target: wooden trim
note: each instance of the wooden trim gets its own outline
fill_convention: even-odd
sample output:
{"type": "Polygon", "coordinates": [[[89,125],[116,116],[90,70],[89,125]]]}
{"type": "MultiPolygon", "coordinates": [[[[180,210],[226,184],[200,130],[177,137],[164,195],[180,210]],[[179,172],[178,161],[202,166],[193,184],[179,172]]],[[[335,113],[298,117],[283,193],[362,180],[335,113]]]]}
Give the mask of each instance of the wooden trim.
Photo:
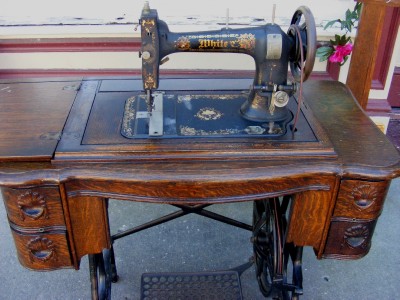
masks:
{"type": "MultiPolygon", "coordinates": [[[[56,38],[34,39],[0,39],[0,53],[27,53],[50,52],[136,52],[141,50],[141,41],[139,37],[130,38],[126,37],[120,37],[118,38],[56,38]]],[[[0,79],[4,79],[46,77],[95,76],[131,76],[140,75],[141,71],[137,69],[38,69],[4,69],[0,71],[0,79]]],[[[239,77],[254,77],[254,71],[250,70],[206,70],[161,70],[161,74],[172,75],[211,75],[224,77],[228,76],[239,77]]],[[[311,78],[315,79],[328,80],[332,79],[337,80],[339,75],[340,67],[327,65],[327,71],[312,72],[311,78]]]]}
{"type": "MultiPolygon", "coordinates": [[[[141,75],[141,69],[4,69],[0,71],[0,79],[29,78],[58,77],[103,76],[136,76],[141,75]]],[[[191,75],[202,76],[224,77],[237,78],[250,78],[254,77],[254,71],[250,70],[208,70],[210,69],[198,70],[172,69],[166,69],[164,70],[160,70],[160,75],[178,75],[187,76],[191,75]]],[[[333,80],[329,72],[319,71],[311,73],[311,78],[317,80],[333,80]]]]}
{"type": "Polygon", "coordinates": [[[312,73],[311,72],[310,78],[316,80],[337,80],[334,78],[332,78],[331,74],[329,72],[325,71],[316,71],[312,73]]]}
{"type": "Polygon", "coordinates": [[[67,236],[73,263],[75,270],[79,270],[79,260],[77,257],[73,235],[72,227],[70,218],[70,214],[68,205],[67,194],[64,184],[60,184],[59,187],[62,204],[65,218],[66,228],[67,226],[67,232],[69,233],[67,236]]]}
{"type": "Polygon", "coordinates": [[[30,78],[58,77],[77,77],[86,76],[124,76],[139,75],[141,70],[121,69],[58,69],[4,69],[0,71],[0,79],[30,78]]]}
{"type": "Polygon", "coordinates": [[[0,53],[23,53],[46,52],[132,52],[139,51],[141,47],[141,42],[139,37],[133,38],[121,37],[123,38],[55,38],[33,39],[8,39],[0,40],[0,53]]]}
{"type": "Polygon", "coordinates": [[[385,18],[383,27],[382,31],[382,35],[380,39],[380,43],[377,55],[376,61],[371,87],[373,89],[380,90],[384,90],[386,82],[395,44],[400,20],[400,9],[393,7],[387,7],[385,13],[385,18]]]}
{"type": "Polygon", "coordinates": [[[364,3],[363,6],[357,34],[355,41],[353,53],[350,63],[349,71],[347,79],[347,84],[356,99],[360,104],[362,108],[366,108],[373,75],[374,68],[376,64],[376,59],[380,42],[380,38],[384,22],[385,12],[385,6],[374,3],[364,3]]]}
{"type": "Polygon", "coordinates": [[[400,66],[396,66],[394,69],[394,70],[393,74],[396,75],[400,75],[400,66]]]}
{"type": "Polygon", "coordinates": [[[387,113],[391,112],[391,107],[389,103],[386,99],[369,99],[367,104],[366,111],[369,113],[387,113]]]}
{"type": "MultiPolygon", "coordinates": [[[[386,79],[386,77],[380,76],[380,78],[378,79],[373,79],[371,83],[371,89],[378,90],[384,90],[386,79]]],[[[370,101],[369,99],[368,101],[370,101]]],[[[368,103],[367,104],[368,106],[368,103]]]]}
{"type": "MultiPolygon", "coordinates": [[[[31,38],[25,39],[0,39],[0,53],[29,53],[52,52],[138,52],[141,48],[141,41],[139,37],[127,38],[129,37],[120,37],[118,38],[53,38],[35,39],[31,38]]],[[[88,70],[74,69],[4,69],[0,71],[0,79],[26,78],[59,76],[63,77],[78,76],[126,76],[139,75],[141,70],[133,69],[92,69],[88,70]]],[[[177,74],[182,75],[207,75],[226,76],[253,77],[254,71],[234,70],[229,71],[219,70],[167,70],[160,73],[173,75],[177,74]]],[[[340,70],[339,66],[327,63],[326,72],[320,71],[312,73],[311,78],[329,80],[331,79],[338,80],[340,70]]]]}
{"type": "Polygon", "coordinates": [[[388,96],[388,101],[392,107],[400,107],[400,67],[395,67],[392,80],[391,85],[388,96]]]}
{"type": "Polygon", "coordinates": [[[359,2],[375,4],[377,4],[389,6],[396,7],[400,7],[400,0],[356,0],[359,2]]]}
{"type": "Polygon", "coordinates": [[[326,70],[326,71],[333,80],[337,80],[339,79],[340,69],[340,64],[338,63],[332,63],[328,61],[327,63],[326,70]]]}

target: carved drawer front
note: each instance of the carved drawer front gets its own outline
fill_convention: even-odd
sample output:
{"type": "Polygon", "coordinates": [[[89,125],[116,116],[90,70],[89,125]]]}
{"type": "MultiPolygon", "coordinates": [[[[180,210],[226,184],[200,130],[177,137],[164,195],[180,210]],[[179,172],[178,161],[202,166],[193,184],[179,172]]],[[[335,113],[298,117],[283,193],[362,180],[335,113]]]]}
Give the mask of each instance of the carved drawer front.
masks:
{"type": "Polygon", "coordinates": [[[23,188],[19,189],[3,188],[3,196],[9,220],[14,223],[21,226],[33,226],[35,227],[40,226],[63,225],[65,224],[59,191],[57,187],[39,187],[37,188],[23,188]]]}
{"type": "Polygon", "coordinates": [[[337,218],[331,222],[331,223],[323,256],[327,258],[354,259],[362,257],[368,253],[371,245],[371,240],[376,223],[376,220],[367,220],[359,221],[351,219],[337,218]]]}
{"type": "Polygon", "coordinates": [[[21,264],[28,269],[41,270],[50,270],[68,267],[72,267],[72,263],[68,246],[66,235],[65,233],[34,234],[26,234],[12,230],[12,232],[17,250],[18,258],[21,264]]]}
{"type": "Polygon", "coordinates": [[[390,184],[386,181],[378,182],[373,182],[354,180],[342,180],[339,193],[334,212],[334,216],[362,219],[373,219],[378,217],[382,210],[384,201],[390,184]]]}

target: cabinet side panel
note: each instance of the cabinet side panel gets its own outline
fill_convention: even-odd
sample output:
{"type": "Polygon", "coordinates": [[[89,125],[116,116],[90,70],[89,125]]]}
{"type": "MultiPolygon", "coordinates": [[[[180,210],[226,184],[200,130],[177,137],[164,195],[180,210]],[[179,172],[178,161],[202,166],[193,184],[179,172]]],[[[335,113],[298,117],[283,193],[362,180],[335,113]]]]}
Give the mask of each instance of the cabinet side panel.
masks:
{"type": "Polygon", "coordinates": [[[87,254],[92,254],[99,253],[106,248],[110,248],[109,230],[107,218],[106,199],[94,197],[68,197],[68,204],[72,231],[76,254],[78,260],[83,256],[87,254]]]}
{"type": "Polygon", "coordinates": [[[312,246],[317,253],[319,253],[320,247],[324,239],[326,226],[329,222],[332,209],[333,190],[329,191],[309,191],[301,193],[295,195],[292,206],[291,215],[287,238],[287,242],[292,242],[297,246],[312,246]]]}

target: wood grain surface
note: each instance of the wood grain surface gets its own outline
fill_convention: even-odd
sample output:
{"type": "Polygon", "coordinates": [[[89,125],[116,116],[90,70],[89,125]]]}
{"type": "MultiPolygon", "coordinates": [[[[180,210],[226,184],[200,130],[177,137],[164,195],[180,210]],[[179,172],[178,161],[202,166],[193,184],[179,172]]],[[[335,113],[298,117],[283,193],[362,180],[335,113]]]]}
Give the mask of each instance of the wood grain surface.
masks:
{"type": "MultiPolygon", "coordinates": [[[[8,113],[2,111],[0,115],[7,118],[1,125],[4,132],[0,134],[0,150],[3,156],[0,162],[0,185],[6,187],[4,191],[10,218],[17,220],[15,201],[27,190],[47,191],[48,185],[53,186],[61,200],[65,225],[50,224],[48,235],[59,233],[63,236],[55,242],[65,248],[65,263],[55,267],[72,266],[79,269],[79,260],[83,255],[98,253],[111,246],[107,214],[107,199],[193,205],[204,203],[220,203],[257,200],[286,195],[293,195],[287,240],[297,245],[312,246],[318,257],[357,258],[367,254],[375,222],[381,211],[389,182],[400,174],[400,156],[397,150],[361,109],[347,87],[341,83],[330,81],[307,81],[304,86],[304,100],[302,110],[318,140],[313,142],[257,140],[246,138],[235,141],[215,139],[213,143],[190,139],[153,140],[121,144],[119,138],[108,144],[96,144],[96,140],[105,141],[96,132],[96,127],[106,134],[118,134],[114,126],[111,131],[108,122],[118,123],[122,117],[120,107],[129,90],[115,91],[130,88],[126,81],[112,85],[102,85],[101,79],[83,81],[74,102],[76,91],[61,81],[17,83],[16,97],[11,91],[0,102],[8,113]],[[49,130],[63,130],[60,141],[49,134],[42,144],[37,141],[49,130]],[[100,100],[110,102],[104,107],[92,106],[98,94],[102,93],[100,100]],[[16,133],[28,123],[31,127],[29,132],[16,133]],[[92,137],[85,139],[85,133],[90,132],[92,137]],[[87,121],[96,113],[93,123],[87,121]],[[12,195],[10,188],[20,190],[12,195]],[[352,202],[362,207],[360,211],[352,202]],[[29,105],[24,107],[24,98],[29,105]],[[38,157],[38,152],[47,154],[38,157]],[[50,115],[43,121],[44,115],[50,115]]],[[[39,229],[19,223],[14,226],[16,244],[22,259],[29,260],[21,235],[37,235],[39,229]]],[[[209,80],[203,79],[195,83],[206,87],[209,80]]],[[[42,232],[37,236],[47,238],[42,232]]],[[[38,268],[49,268],[39,264],[38,268]]],[[[185,80],[179,79],[178,86],[185,80]]],[[[168,84],[173,86],[171,79],[168,84]]]]}
{"type": "Polygon", "coordinates": [[[19,83],[0,83],[0,161],[27,161],[50,160],[60,137],[65,121],[80,85],[80,81],[62,81],[60,82],[41,82],[19,83]]]}

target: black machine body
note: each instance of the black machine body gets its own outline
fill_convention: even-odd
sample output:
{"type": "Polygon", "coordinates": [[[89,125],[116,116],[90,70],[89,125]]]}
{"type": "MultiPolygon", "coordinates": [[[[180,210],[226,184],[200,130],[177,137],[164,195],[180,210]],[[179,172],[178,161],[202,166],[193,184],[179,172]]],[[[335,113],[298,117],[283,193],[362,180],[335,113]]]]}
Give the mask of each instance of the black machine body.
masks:
{"type": "Polygon", "coordinates": [[[303,6],[298,8],[294,15],[289,29],[286,34],[277,24],[267,24],[262,26],[242,28],[223,28],[219,30],[192,32],[171,32],[166,23],[158,18],[157,10],[153,9],[146,3],[143,9],[140,21],[142,42],[141,49],[143,87],[147,94],[148,109],[151,114],[152,107],[152,94],[159,86],[159,66],[168,59],[167,55],[179,52],[217,52],[240,53],[250,55],[255,60],[255,77],[252,85],[249,90],[248,98],[241,107],[239,112],[245,119],[257,122],[283,122],[292,117],[287,105],[292,94],[296,92],[296,82],[301,82],[306,80],[310,74],[314,65],[316,46],[316,34],[314,18],[309,9],[303,6]],[[289,64],[295,82],[288,82],[288,74],[289,64]],[[301,25],[300,22],[305,19],[301,25]]]}

